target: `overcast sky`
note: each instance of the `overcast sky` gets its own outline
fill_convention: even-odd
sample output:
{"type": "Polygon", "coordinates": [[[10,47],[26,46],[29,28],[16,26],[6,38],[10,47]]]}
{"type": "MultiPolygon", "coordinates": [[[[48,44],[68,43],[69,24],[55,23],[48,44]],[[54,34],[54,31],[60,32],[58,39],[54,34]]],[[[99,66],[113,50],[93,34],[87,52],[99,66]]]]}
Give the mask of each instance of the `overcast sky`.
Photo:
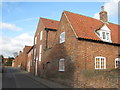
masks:
{"type": "Polygon", "coordinates": [[[117,24],[118,22],[118,1],[120,1],[120,0],[106,0],[109,2],[103,2],[103,0],[98,2],[95,0],[97,2],[92,2],[88,1],[90,2],[2,2],[0,4],[0,12],[3,14],[0,14],[0,36],[2,36],[0,39],[0,54],[2,54],[5,56],[3,57],[13,56],[13,52],[18,52],[23,49],[24,46],[26,45],[30,46],[33,45],[33,39],[38,23],[39,18],[42,17],[50,19],[59,20],[60,20],[62,12],[65,10],[75,13],[76,13],[91,17],[98,19],[99,19],[99,13],[101,10],[101,6],[104,6],[106,11],[108,12],[109,22],[111,22],[117,24]]]}

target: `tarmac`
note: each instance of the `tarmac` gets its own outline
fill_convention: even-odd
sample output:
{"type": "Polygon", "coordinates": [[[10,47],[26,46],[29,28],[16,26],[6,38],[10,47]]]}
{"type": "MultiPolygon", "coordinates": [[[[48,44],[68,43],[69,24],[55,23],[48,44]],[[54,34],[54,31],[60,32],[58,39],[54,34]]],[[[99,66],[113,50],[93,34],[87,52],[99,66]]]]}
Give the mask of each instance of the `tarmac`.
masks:
{"type": "Polygon", "coordinates": [[[50,88],[71,88],[69,87],[56,82],[42,78],[39,77],[34,75],[31,73],[26,71],[19,68],[17,68],[18,70],[26,75],[30,78],[36,81],[41,83],[47,87],[50,88]]]}

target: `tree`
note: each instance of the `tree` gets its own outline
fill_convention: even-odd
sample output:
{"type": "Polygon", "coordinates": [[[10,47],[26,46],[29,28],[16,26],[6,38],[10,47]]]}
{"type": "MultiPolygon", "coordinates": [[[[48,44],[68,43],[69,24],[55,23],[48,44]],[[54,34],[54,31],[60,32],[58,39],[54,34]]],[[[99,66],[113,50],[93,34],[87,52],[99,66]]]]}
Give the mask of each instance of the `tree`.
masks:
{"type": "Polygon", "coordinates": [[[12,66],[12,62],[14,59],[14,57],[8,57],[8,60],[5,65],[10,66],[12,66]]]}
{"type": "Polygon", "coordinates": [[[0,55],[0,62],[3,63],[4,57],[3,55],[0,55]]]}

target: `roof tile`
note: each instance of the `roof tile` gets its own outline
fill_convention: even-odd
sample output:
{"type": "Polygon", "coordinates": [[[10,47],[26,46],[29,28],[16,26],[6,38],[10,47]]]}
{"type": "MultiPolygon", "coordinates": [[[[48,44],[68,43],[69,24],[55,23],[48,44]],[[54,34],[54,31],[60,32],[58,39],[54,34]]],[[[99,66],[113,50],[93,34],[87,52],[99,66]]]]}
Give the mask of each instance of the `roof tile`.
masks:
{"type": "MultiPolygon", "coordinates": [[[[82,38],[96,40],[100,40],[100,38],[93,32],[96,30],[101,28],[104,24],[102,21],[89,17],[78,14],[73,13],[66,11],[63,12],[67,15],[67,16],[70,22],[76,33],[79,38],[82,38]]],[[[120,28],[120,25],[115,24],[111,23],[107,24],[108,27],[111,31],[111,35],[112,43],[119,43],[120,45],[120,40],[118,38],[118,32],[119,34],[118,29],[118,25],[120,28]]]]}
{"type": "Polygon", "coordinates": [[[53,29],[57,29],[58,27],[59,21],[48,19],[44,18],[40,18],[42,21],[45,27],[46,28],[53,29]]]}

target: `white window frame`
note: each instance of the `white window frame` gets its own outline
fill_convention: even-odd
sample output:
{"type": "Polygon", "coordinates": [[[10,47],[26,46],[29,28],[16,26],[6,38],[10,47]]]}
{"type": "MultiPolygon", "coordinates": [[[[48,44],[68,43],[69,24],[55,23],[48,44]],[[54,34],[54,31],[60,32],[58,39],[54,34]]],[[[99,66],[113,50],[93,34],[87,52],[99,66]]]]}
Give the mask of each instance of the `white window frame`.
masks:
{"type": "Polygon", "coordinates": [[[39,50],[39,61],[41,61],[42,51],[42,45],[40,45],[39,50]]]}
{"type": "Polygon", "coordinates": [[[95,59],[95,69],[102,69],[106,69],[106,58],[101,56],[96,56],[95,59]],[[101,64],[102,60],[104,60],[104,66],[103,67],[105,68],[101,68],[102,65],[101,64]],[[98,63],[99,67],[100,68],[97,68],[97,62],[96,64],[97,60],[99,60],[99,65],[98,63]]]}
{"type": "MultiPolygon", "coordinates": [[[[118,68],[116,64],[117,64],[116,61],[120,62],[120,58],[116,58],[115,61],[115,68],[118,68]]],[[[119,67],[120,69],[120,66],[119,67]]]]}
{"type": "Polygon", "coordinates": [[[60,59],[59,62],[59,71],[63,71],[64,73],[65,69],[65,59],[60,59]]]}
{"type": "Polygon", "coordinates": [[[43,32],[42,30],[40,33],[40,40],[42,40],[43,32]]]}
{"type": "Polygon", "coordinates": [[[37,42],[37,35],[35,38],[35,45],[37,42]]]}
{"type": "Polygon", "coordinates": [[[65,41],[65,32],[62,32],[60,35],[60,43],[64,43],[65,41]]]}
{"type": "Polygon", "coordinates": [[[36,48],[34,48],[34,61],[36,58],[36,48]]]}
{"type": "Polygon", "coordinates": [[[36,56],[36,60],[38,60],[38,56],[36,56]]]}

